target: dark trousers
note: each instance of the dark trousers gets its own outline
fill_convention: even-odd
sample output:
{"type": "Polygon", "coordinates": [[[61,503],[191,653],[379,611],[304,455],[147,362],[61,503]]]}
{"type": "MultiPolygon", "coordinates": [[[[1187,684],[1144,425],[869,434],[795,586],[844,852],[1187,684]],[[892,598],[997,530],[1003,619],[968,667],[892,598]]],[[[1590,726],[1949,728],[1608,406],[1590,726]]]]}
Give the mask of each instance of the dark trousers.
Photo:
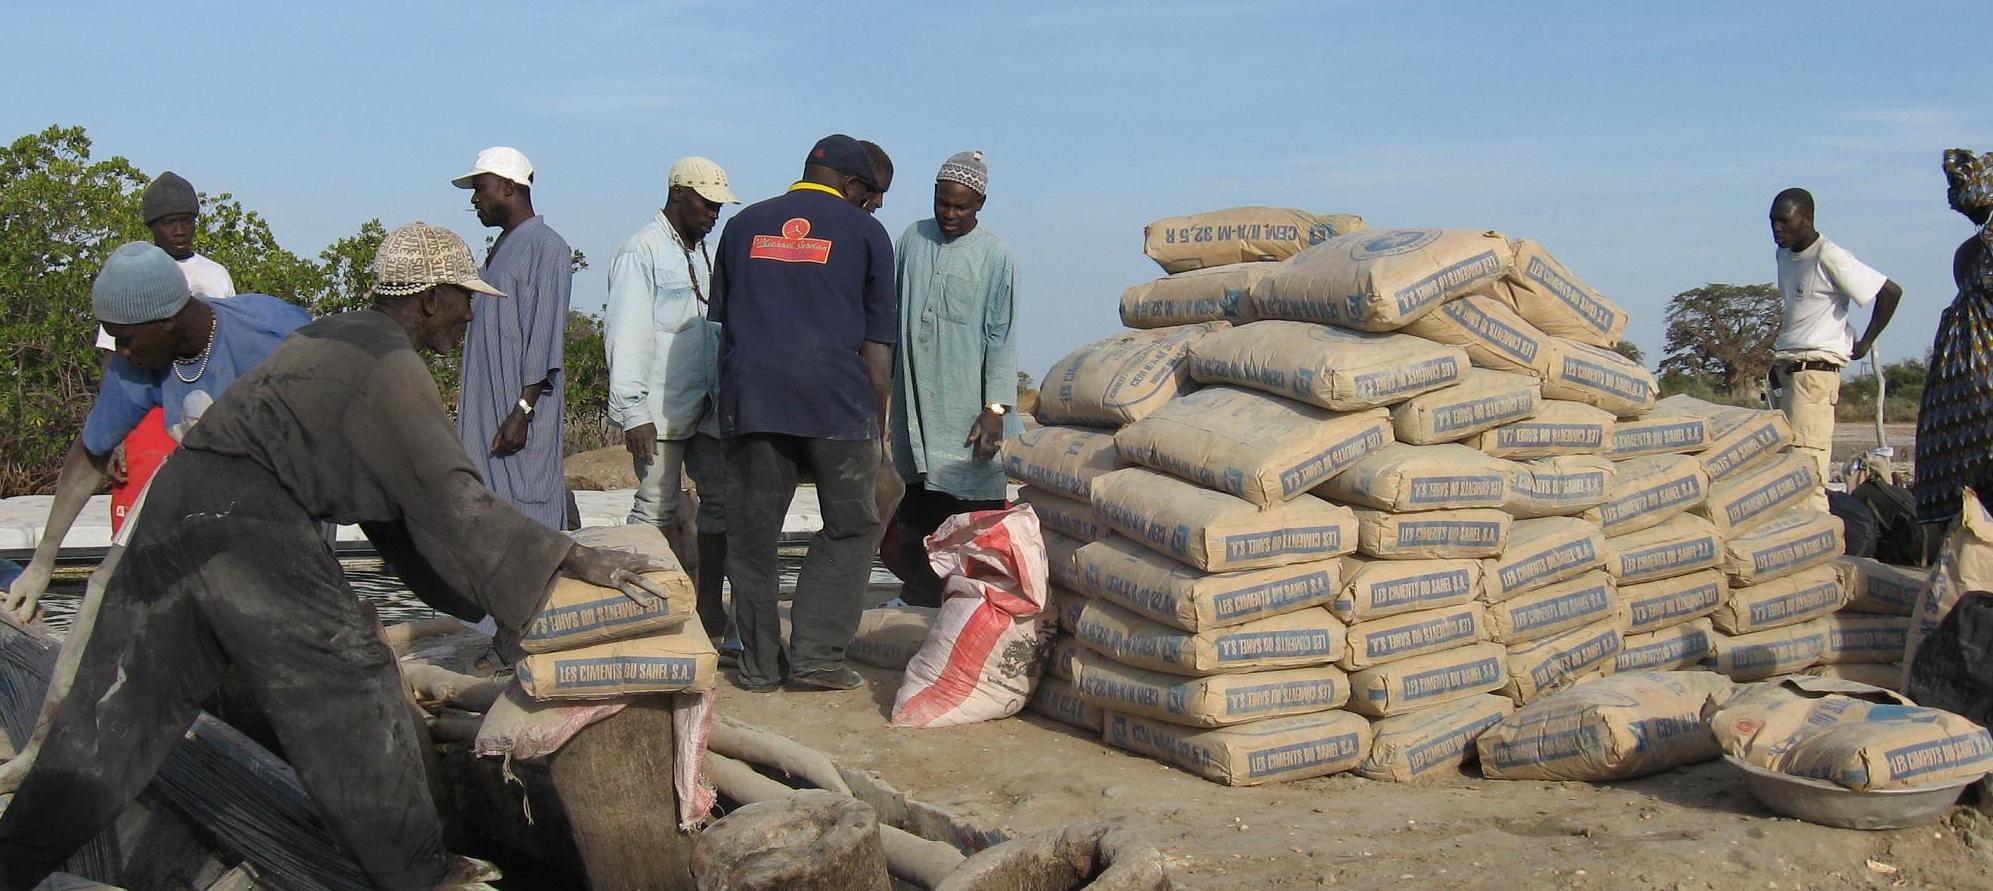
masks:
{"type": "Polygon", "coordinates": [[[943,602],[942,582],[930,566],[924,541],[947,517],[962,513],[1005,508],[1004,500],[967,500],[941,491],[928,489],[922,481],[909,484],[896,516],[897,545],[903,576],[902,599],[910,605],[937,607],[943,602]]]}
{"type": "Polygon", "coordinates": [[[156,479],[130,545],[112,577],[69,694],[55,712],[40,755],[0,822],[0,888],[31,888],[101,830],[147,785],[231,665],[236,668],[269,721],[331,834],[379,888],[431,888],[450,867],[394,655],[380,638],[313,521],[272,476],[249,462],[182,449],[156,479]]]}
{"type": "Polygon", "coordinates": [[[729,439],[727,478],[727,575],[733,586],[733,617],[742,641],[739,677],[746,684],[776,684],[792,674],[842,668],[845,650],[856,631],[881,525],[874,496],[874,479],[883,458],[878,440],[826,440],[775,434],[749,434],[729,439]],[[779,624],[777,554],[784,519],[797,486],[801,468],[813,472],[824,527],[811,538],[791,610],[791,638],[785,650],[779,624]]]}

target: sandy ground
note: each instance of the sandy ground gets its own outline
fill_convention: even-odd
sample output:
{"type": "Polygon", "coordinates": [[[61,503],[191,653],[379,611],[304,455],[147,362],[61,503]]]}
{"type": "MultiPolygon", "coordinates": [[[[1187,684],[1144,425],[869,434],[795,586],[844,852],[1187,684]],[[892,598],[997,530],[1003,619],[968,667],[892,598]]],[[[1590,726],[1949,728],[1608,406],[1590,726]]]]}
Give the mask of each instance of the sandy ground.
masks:
{"type": "MultiPolygon", "coordinates": [[[[1836,461],[1843,461],[1865,454],[1877,445],[1874,424],[1841,422],[1836,425],[1833,456],[1836,461]]],[[[1888,444],[1896,450],[1892,460],[1900,467],[1907,470],[1914,462],[1915,423],[1893,423],[1885,425],[1884,432],[1888,444]]]]}

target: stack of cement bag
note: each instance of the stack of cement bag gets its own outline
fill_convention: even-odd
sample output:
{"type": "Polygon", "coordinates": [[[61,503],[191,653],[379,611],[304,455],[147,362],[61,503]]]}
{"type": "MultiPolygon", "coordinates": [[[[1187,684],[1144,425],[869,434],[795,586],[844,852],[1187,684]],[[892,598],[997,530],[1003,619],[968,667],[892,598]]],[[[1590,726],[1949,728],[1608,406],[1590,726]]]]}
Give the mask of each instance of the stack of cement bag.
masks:
{"type": "Polygon", "coordinates": [[[1869,558],[1842,556],[1833,562],[1844,587],[1846,606],[1826,619],[1828,625],[1826,647],[1818,664],[1806,670],[1806,674],[1849,680],[1901,692],[1903,665],[1916,599],[1929,582],[1930,570],[1889,565],[1869,558]]]}
{"type": "Polygon", "coordinates": [[[519,645],[528,655],[517,664],[517,681],[525,693],[541,701],[602,699],[641,693],[702,692],[712,689],[718,667],[716,650],[694,616],[694,596],[688,576],[677,566],[657,529],[646,524],[579,531],[574,537],[591,546],[634,551],[669,565],[666,569],[644,574],[667,592],[667,598],[633,599],[617,589],[604,588],[563,576],[555,579],[545,605],[530,623],[519,645]]]}

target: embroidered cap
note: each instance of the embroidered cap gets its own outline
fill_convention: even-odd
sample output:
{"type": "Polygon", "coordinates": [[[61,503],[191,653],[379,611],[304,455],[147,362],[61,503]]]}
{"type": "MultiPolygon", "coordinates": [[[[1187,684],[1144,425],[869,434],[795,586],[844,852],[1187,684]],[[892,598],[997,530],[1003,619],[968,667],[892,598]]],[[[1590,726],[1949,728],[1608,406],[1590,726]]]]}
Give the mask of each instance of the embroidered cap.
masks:
{"type": "Polygon", "coordinates": [[[418,221],[401,226],[387,235],[378,248],[371,270],[374,283],[370,290],[375,295],[395,297],[411,295],[440,284],[456,285],[478,293],[499,297],[507,296],[482,279],[463,240],[450,230],[418,221]]]}
{"type": "Polygon", "coordinates": [[[953,154],[944,162],[937,175],[936,182],[954,182],[960,184],[981,195],[986,195],[987,171],[981,151],[967,151],[953,154]]]}
{"type": "Polygon", "coordinates": [[[473,188],[473,180],[479,174],[490,173],[524,186],[531,186],[533,179],[533,167],[525,155],[517,149],[505,146],[493,146],[483,150],[477,155],[471,171],[452,180],[454,186],[465,189],[473,188]]]}
{"type": "Polygon", "coordinates": [[[709,202],[738,204],[742,203],[730,189],[726,173],[718,164],[704,157],[690,156],[675,162],[669,170],[668,187],[687,186],[709,202]]]}

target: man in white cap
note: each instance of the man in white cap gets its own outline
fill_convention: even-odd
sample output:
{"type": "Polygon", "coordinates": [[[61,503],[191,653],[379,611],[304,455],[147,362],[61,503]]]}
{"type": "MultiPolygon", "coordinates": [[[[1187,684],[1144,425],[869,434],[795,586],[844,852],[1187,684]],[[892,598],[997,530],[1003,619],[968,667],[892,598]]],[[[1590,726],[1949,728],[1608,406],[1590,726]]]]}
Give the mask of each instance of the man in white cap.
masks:
{"type": "Polygon", "coordinates": [[[503,302],[484,294],[474,298],[474,316],[465,339],[460,381],[458,423],[460,438],[488,487],[528,515],[555,530],[567,527],[565,476],[562,468],[564,339],[572,280],[572,249],[534,210],[531,193],[533,166],[519,150],[499,145],[480,152],[470,171],[451,182],[472,192],[471,202],[481,224],[502,230],[487,255],[482,275],[511,297],[503,302]]]}
{"type": "Polygon", "coordinates": [[[719,326],[706,318],[713,269],[706,241],[724,205],[739,203],[722,168],[711,160],[695,156],[679,160],[669,169],[667,199],[662,209],[618,249],[610,264],[604,321],[611,419],[621,427],[639,482],[628,521],[659,526],[686,566],[693,566],[699,614],[708,634],[717,640],[724,632],[726,617],[721,591],[726,555],[725,497],[725,446],[720,439],[716,411],[719,326]],[[696,545],[681,536],[681,471],[689,473],[698,491],[696,545]]]}
{"type": "Polygon", "coordinates": [[[504,296],[480,277],[462,240],[444,228],[415,223],[390,232],[376,253],[372,309],[333,315],[303,327],[215,402],[156,478],[92,634],[83,644],[74,687],[57,707],[41,754],[0,821],[0,888],[30,888],[105,827],[152,778],[229,666],[240,668],[329,832],[376,888],[424,889],[459,885],[478,865],[447,854],[396,660],[318,533],[320,522],[358,523],[411,590],[431,606],[471,622],[490,614],[505,629],[519,633],[537,612],[559,570],[636,597],[661,594],[640,573],[647,563],[637,555],[587,548],[523,515],[483,486],[452,428],[420,351],[449,352],[472,319],[471,295],[504,296]]]}

